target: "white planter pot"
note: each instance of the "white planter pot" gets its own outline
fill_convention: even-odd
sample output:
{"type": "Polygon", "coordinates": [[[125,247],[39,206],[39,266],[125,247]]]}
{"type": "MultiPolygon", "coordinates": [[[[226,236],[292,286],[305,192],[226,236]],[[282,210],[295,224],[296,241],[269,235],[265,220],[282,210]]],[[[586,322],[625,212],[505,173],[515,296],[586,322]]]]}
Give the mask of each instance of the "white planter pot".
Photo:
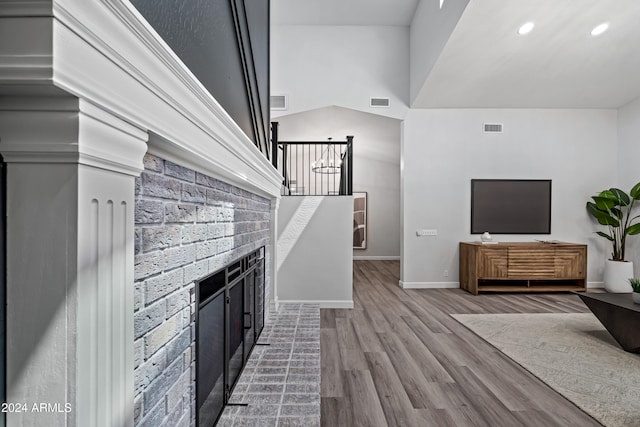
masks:
{"type": "Polygon", "coordinates": [[[639,304],[640,304],[640,293],[634,292],[632,294],[632,299],[634,303],[639,304]]]}
{"type": "Polygon", "coordinates": [[[628,293],[632,291],[632,289],[628,279],[634,277],[633,263],[626,261],[615,261],[607,260],[605,264],[604,277],[604,284],[606,291],[613,293],[628,293]]]}

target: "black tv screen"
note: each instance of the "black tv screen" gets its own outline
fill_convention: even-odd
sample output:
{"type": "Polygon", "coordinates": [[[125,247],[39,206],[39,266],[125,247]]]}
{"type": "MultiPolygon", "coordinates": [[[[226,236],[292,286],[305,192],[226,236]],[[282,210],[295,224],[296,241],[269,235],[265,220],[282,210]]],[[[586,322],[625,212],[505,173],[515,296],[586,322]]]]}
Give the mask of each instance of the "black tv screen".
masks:
{"type": "Polygon", "coordinates": [[[480,234],[486,231],[493,234],[551,234],[551,180],[516,180],[494,179],[472,179],[471,184],[471,234],[480,234]]]}

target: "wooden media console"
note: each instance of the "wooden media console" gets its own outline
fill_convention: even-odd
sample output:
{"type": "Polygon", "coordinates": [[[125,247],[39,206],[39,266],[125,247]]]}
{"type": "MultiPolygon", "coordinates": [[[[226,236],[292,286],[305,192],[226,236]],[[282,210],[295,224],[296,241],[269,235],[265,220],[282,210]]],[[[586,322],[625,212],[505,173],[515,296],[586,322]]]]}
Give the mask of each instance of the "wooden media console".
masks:
{"type": "Polygon", "coordinates": [[[587,245],[561,242],[554,243],[532,242],[502,242],[494,244],[483,244],[479,242],[460,242],[460,287],[475,295],[481,292],[540,292],[563,291],[586,291],[587,245]]]}

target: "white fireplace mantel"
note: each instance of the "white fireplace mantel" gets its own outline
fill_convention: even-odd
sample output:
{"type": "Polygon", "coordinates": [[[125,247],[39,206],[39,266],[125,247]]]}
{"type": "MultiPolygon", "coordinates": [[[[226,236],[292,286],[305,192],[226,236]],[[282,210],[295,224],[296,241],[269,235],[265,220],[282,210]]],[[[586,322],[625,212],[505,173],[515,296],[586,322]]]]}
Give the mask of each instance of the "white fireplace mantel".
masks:
{"type": "Polygon", "coordinates": [[[133,425],[133,220],[134,178],[142,171],[142,157],[146,151],[271,199],[276,207],[283,178],[127,0],[0,0],[0,152],[7,164],[7,398],[62,405],[58,414],[9,414],[8,425],[92,426],[133,425]]]}

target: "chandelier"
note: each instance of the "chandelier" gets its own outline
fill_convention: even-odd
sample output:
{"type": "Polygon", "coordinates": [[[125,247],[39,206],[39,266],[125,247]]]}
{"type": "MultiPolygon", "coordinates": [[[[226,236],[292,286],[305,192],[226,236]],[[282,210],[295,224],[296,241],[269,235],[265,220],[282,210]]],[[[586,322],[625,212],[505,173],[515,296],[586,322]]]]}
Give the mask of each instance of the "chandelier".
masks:
{"type": "Polygon", "coordinates": [[[328,138],[329,143],[325,149],[321,153],[320,157],[312,163],[312,172],[320,174],[339,174],[341,170],[342,158],[340,151],[336,150],[335,144],[331,143],[332,138],[328,138]]]}

